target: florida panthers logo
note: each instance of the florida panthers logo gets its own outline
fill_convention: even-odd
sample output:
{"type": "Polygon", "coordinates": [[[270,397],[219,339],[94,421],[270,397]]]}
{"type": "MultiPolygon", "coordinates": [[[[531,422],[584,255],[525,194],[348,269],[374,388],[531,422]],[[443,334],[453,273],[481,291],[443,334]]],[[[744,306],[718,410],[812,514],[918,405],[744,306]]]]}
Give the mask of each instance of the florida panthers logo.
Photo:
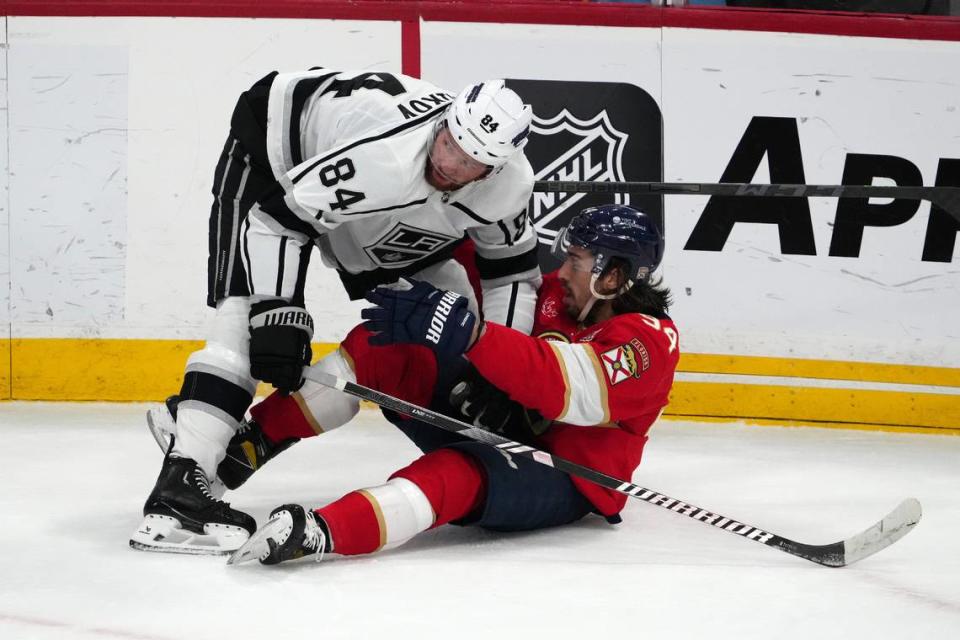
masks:
{"type": "Polygon", "coordinates": [[[603,364],[605,372],[611,384],[615,385],[634,377],[639,378],[650,366],[650,359],[648,351],[641,341],[635,338],[629,342],[600,354],[600,359],[603,364]]]}

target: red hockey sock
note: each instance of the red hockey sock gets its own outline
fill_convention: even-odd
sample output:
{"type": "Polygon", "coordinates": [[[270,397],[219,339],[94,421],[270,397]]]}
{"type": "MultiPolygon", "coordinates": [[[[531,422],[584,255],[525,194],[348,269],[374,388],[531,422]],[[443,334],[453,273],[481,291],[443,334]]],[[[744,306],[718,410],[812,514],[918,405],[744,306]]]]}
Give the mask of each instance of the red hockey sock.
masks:
{"type": "Polygon", "coordinates": [[[481,464],[470,456],[454,449],[439,449],[423,456],[407,467],[394,473],[391,478],[404,478],[416,484],[426,496],[432,506],[435,516],[434,527],[465,517],[480,506],[486,497],[486,479],[481,464]]]}
{"type": "Polygon", "coordinates": [[[370,500],[359,491],[354,491],[327,506],[313,510],[326,522],[333,545],[333,552],[344,555],[352,555],[370,553],[380,548],[383,544],[380,524],[375,510],[370,500]]]}
{"type": "MultiPolygon", "coordinates": [[[[351,555],[371,553],[387,544],[396,545],[428,527],[426,523],[410,529],[409,511],[406,518],[398,516],[397,505],[411,503],[394,501],[399,494],[395,486],[391,492],[389,485],[352,492],[331,504],[315,510],[328,526],[334,554],[351,555]],[[391,502],[386,509],[381,503],[386,495],[391,502]]],[[[407,467],[395,473],[391,478],[402,478],[414,484],[426,497],[435,516],[433,527],[467,516],[481,505],[485,496],[485,479],[481,466],[473,458],[456,450],[442,449],[422,457],[407,467]]]]}
{"type": "Polygon", "coordinates": [[[285,396],[275,391],[261,402],[251,407],[250,413],[260,426],[268,439],[274,444],[290,438],[305,438],[314,436],[321,432],[314,427],[312,418],[308,417],[309,413],[303,410],[298,402],[299,396],[295,394],[285,396]]]}

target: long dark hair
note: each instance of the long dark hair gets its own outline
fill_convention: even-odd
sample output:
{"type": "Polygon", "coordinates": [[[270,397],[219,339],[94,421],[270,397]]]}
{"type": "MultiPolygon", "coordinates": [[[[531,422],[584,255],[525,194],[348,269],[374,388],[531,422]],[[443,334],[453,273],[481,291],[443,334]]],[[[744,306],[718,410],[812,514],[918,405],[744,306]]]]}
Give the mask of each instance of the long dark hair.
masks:
{"type": "MultiPolygon", "coordinates": [[[[669,288],[662,285],[662,278],[654,280],[645,280],[636,282],[631,288],[610,301],[611,307],[615,314],[632,313],[643,313],[655,317],[662,318],[667,316],[667,312],[672,302],[672,296],[669,288]]],[[[619,269],[622,275],[626,278],[626,261],[613,256],[608,266],[606,272],[612,269],[619,269]]]]}

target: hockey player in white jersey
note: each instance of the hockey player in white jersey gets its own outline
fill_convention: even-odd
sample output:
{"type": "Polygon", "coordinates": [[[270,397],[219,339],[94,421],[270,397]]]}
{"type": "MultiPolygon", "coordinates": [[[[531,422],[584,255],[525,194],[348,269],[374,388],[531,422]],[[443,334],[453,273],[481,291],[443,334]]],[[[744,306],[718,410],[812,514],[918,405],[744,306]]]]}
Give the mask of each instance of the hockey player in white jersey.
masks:
{"type": "MultiPolygon", "coordinates": [[[[468,296],[477,307],[465,269],[451,257],[464,241],[474,243],[486,318],[529,333],[540,279],[535,232],[526,215],[534,174],[522,151],[529,132],[532,110],[499,79],[471,85],[456,96],[423,80],[380,72],[312,71],[268,75],[240,96],[231,120],[231,131],[214,175],[208,270],[208,304],[217,310],[205,347],[189,357],[171,431],[174,435],[155,486],[144,507],[144,520],[129,542],[136,549],[191,553],[222,553],[238,547],[255,529],[254,519],[214,497],[210,485],[261,379],[288,393],[303,385],[302,369],[311,359],[312,320],[304,305],[304,280],[312,248],[318,247],[324,264],[337,270],[349,297],[356,300],[372,288],[409,275],[468,296]]],[[[335,373],[347,366],[336,351],[321,363],[335,373]]]]}

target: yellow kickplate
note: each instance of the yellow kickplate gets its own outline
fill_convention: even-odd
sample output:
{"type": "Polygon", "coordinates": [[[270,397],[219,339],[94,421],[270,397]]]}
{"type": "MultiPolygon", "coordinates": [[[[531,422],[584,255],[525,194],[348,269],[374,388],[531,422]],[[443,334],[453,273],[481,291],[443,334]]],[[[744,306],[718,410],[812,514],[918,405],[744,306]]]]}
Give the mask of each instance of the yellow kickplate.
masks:
{"type": "MultiPolygon", "coordinates": [[[[686,372],[788,377],[797,377],[797,385],[766,385],[758,378],[758,384],[676,381],[666,415],[681,418],[735,420],[757,423],[802,424],[855,428],[946,433],[960,431],[960,395],[867,389],[845,389],[803,386],[803,378],[812,378],[960,387],[960,369],[703,354],[684,354],[679,370],[686,372]]],[[[201,341],[114,339],[50,339],[18,338],[0,341],[0,398],[22,400],[86,401],[158,401],[179,390],[187,357],[203,346],[201,341]]],[[[315,360],[333,351],[337,345],[330,343],[313,344],[315,360]]],[[[269,385],[260,385],[259,396],[273,391],[269,385]]]]}
{"type": "MultiPolygon", "coordinates": [[[[19,400],[101,401],[158,401],[180,390],[185,364],[190,354],[203,346],[203,341],[112,339],[31,339],[12,340],[11,369],[11,398],[19,400]]],[[[323,343],[313,345],[314,359],[319,358],[336,348],[335,344],[323,343]]],[[[261,385],[257,392],[266,395],[272,390],[268,385],[261,385]]]]}

